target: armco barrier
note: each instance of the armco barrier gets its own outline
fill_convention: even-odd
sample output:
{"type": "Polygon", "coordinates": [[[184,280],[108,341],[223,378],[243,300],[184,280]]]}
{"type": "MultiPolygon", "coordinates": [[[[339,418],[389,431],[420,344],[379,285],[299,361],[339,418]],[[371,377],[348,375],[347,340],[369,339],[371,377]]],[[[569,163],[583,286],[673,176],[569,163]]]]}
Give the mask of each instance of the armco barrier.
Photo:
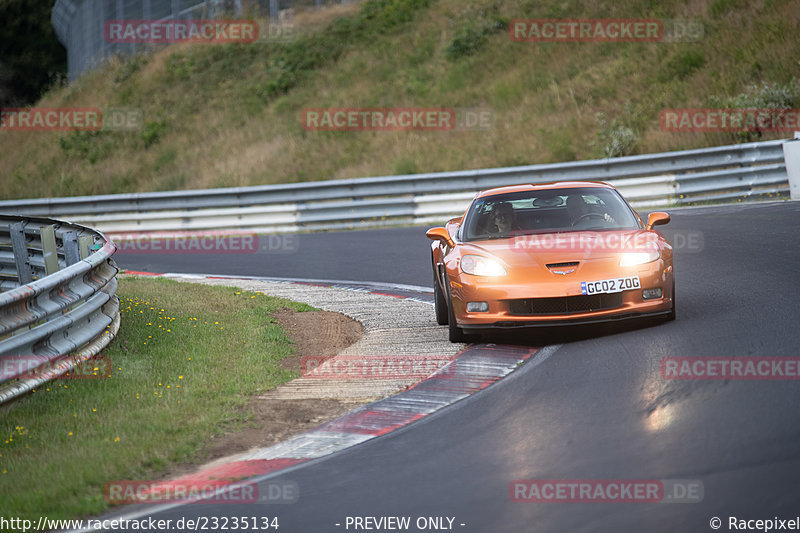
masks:
{"type": "Polygon", "coordinates": [[[113,339],[120,327],[119,301],[115,293],[117,269],[111,257],[117,248],[103,234],[89,228],[56,220],[0,215],[0,332],[0,399],[0,403],[20,395],[61,374],[95,355],[113,339]],[[20,360],[41,362],[42,372],[26,372],[18,379],[5,370],[20,360]]]}
{"type": "Polygon", "coordinates": [[[796,132],[795,139],[784,143],[783,147],[789,183],[790,189],[790,196],[792,200],[800,200],[800,132],[796,132]]]}
{"type": "Polygon", "coordinates": [[[784,139],[702,149],[564,163],[490,169],[298,183],[250,187],[8,201],[0,202],[0,210],[27,215],[66,217],[109,233],[225,229],[244,229],[269,232],[285,232],[430,222],[461,214],[478,190],[504,185],[571,180],[606,181],[617,187],[634,206],[643,208],[709,202],[728,201],[739,198],[767,198],[788,195],[789,188],[783,149],[784,139]]]}

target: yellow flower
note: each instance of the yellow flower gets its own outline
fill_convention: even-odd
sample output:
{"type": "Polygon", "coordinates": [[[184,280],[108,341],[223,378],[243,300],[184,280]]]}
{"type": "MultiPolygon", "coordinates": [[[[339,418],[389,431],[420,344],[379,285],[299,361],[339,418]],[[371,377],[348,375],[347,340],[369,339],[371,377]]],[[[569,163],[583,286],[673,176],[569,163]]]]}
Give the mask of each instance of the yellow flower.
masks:
{"type": "Polygon", "coordinates": [[[120,441],[120,437],[116,437],[114,440],[114,442],[118,442],[120,441]]]}
{"type": "Polygon", "coordinates": [[[72,436],[74,434],[70,431],[68,434],[68,436],[72,436]]]}

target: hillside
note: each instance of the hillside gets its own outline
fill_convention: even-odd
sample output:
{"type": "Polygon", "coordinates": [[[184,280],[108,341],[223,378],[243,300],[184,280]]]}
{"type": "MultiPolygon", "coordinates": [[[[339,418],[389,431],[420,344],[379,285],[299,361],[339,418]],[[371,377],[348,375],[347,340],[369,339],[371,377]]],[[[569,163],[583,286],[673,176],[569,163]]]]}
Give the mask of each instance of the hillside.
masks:
{"type": "Polygon", "coordinates": [[[180,44],[126,61],[114,61],[69,86],[53,88],[37,105],[44,107],[128,107],[143,111],[143,129],[132,132],[38,132],[0,131],[0,198],[64,196],[250,185],[542,163],[718,145],[741,141],[787,137],[791,134],[677,133],[663,131],[658,120],[662,109],[694,107],[800,107],[800,41],[797,37],[800,9],[791,0],[696,0],[692,2],[637,0],[475,0],[374,0],[295,14],[296,38],[284,42],[264,40],[251,44],[180,44]],[[506,28],[510,20],[530,18],[676,18],[702,21],[704,36],[695,42],[580,42],[537,43],[512,41],[506,28]],[[306,108],[423,107],[483,110],[491,119],[487,128],[438,131],[307,131],[300,122],[306,108]]]}

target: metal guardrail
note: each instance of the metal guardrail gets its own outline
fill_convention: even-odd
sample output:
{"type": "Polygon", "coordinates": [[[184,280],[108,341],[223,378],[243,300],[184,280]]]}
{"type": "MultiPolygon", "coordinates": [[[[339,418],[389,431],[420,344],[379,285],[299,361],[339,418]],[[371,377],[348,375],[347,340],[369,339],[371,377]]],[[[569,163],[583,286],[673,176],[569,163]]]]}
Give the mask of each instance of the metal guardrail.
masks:
{"type": "Polygon", "coordinates": [[[55,220],[0,215],[0,333],[0,403],[20,395],[65,372],[95,355],[113,339],[119,328],[120,321],[116,274],[118,270],[110,256],[116,251],[116,246],[101,233],[85,227],[55,220]]]}
{"type": "Polygon", "coordinates": [[[702,149],[563,163],[477,170],[232,188],[7,201],[0,202],[0,209],[22,214],[67,217],[110,233],[234,229],[269,232],[285,232],[430,222],[461,214],[478,190],[504,185],[570,180],[588,180],[605,181],[617,187],[634,206],[643,208],[734,200],[738,198],[764,198],[788,195],[789,187],[781,140],[702,149]]]}

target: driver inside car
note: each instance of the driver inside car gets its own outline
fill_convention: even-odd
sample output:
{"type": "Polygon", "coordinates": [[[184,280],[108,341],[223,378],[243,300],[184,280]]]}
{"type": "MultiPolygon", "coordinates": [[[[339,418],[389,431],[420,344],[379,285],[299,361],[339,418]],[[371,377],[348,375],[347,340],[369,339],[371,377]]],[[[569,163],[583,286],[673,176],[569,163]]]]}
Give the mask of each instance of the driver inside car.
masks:
{"type": "Polygon", "coordinates": [[[592,211],[581,195],[572,195],[567,198],[566,205],[567,211],[571,219],[571,226],[574,227],[579,224],[581,224],[594,218],[595,220],[602,218],[605,222],[613,224],[616,220],[607,212],[600,213],[592,211]]]}
{"type": "Polygon", "coordinates": [[[501,202],[494,205],[490,217],[490,232],[498,236],[507,235],[512,232],[520,229],[517,223],[514,209],[509,203],[501,202]]]}

